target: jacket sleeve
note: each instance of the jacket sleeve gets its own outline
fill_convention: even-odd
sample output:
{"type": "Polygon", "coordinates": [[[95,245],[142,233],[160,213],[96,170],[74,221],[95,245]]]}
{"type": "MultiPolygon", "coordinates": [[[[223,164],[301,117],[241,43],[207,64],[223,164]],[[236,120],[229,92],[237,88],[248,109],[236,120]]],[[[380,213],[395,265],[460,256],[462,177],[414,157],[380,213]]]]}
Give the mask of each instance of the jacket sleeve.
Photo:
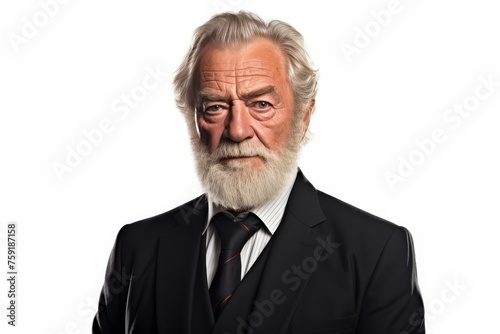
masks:
{"type": "Polygon", "coordinates": [[[408,230],[399,226],[388,239],[381,253],[368,285],[362,304],[359,317],[357,334],[425,334],[423,303],[417,280],[417,275],[412,237],[408,230]]]}
{"type": "Polygon", "coordinates": [[[123,240],[127,225],[125,225],[118,234],[109,258],[106,270],[104,283],[101,292],[99,300],[98,310],[93,322],[92,329],[92,334],[118,334],[125,333],[125,309],[127,293],[131,278],[131,274],[124,265],[122,259],[123,240]]]}

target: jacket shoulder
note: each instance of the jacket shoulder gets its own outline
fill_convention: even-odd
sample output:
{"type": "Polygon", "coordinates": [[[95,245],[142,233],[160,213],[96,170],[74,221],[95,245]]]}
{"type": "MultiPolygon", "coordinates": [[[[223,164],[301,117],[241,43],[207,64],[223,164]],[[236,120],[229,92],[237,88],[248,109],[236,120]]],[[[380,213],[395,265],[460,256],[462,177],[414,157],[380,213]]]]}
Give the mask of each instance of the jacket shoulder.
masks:
{"type": "Polygon", "coordinates": [[[411,246],[411,234],[407,229],[363,210],[322,192],[318,191],[318,199],[326,219],[328,232],[333,234],[338,242],[343,243],[348,248],[350,253],[357,257],[362,257],[376,261],[383,251],[386,246],[389,242],[397,244],[402,252],[406,253],[411,246]]]}
{"type": "Polygon", "coordinates": [[[318,190],[318,198],[325,217],[339,227],[347,229],[351,229],[359,233],[365,233],[369,234],[374,233],[392,233],[396,230],[401,229],[402,227],[384,219],[345,202],[318,190]]]}
{"type": "Polygon", "coordinates": [[[205,214],[206,202],[206,197],[203,195],[166,212],[125,225],[119,230],[116,240],[116,244],[121,244],[126,245],[126,248],[142,247],[148,244],[153,244],[158,237],[163,234],[184,224],[188,224],[195,220],[199,221],[198,217],[205,214]]]}
{"type": "MultiPolygon", "coordinates": [[[[373,281],[384,280],[384,273],[398,271],[405,283],[413,290],[418,288],[416,281],[415,253],[411,234],[406,228],[395,224],[324,193],[318,192],[319,201],[325,216],[326,224],[325,228],[331,233],[335,242],[341,245],[342,252],[353,266],[354,270],[361,279],[358,283],[362,291],[373,281]]],[[[392,275],[398,276],[394,272],[392,275]]]]}

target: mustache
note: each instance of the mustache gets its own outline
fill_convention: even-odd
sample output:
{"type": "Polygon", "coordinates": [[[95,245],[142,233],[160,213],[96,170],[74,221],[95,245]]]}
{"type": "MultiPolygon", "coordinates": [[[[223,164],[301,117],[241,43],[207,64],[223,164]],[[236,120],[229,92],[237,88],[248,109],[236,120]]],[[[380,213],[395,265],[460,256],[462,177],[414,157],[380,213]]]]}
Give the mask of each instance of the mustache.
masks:
{"type": "Polygon", "coordinates": [[[230,158],[245,157],[258,156],[262,157],[266,159],[270,158],[274,152],[273,152],[262,145],[249,144],[248,142],[243,142],[239,143],[223,141],[219,145],[210,155],[211,158],[217,161],[224,159],[230,158]]]}

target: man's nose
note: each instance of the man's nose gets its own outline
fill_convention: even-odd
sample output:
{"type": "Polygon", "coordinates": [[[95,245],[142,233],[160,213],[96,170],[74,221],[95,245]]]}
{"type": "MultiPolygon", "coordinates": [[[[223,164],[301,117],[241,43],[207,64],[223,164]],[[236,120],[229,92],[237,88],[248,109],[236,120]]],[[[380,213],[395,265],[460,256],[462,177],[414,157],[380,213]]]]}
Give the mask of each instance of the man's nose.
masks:
{"type": "Polygon", "coordinates": [[[245,140],[253,137],[254,131],[251,125],[252,116],[250,114],[247,106],[242,103],[238,104],[234,103],[231,108],[228,117],[226,121],[224,132],[224,137],[231,140],[235,142],[241,142],[245,140]]]}

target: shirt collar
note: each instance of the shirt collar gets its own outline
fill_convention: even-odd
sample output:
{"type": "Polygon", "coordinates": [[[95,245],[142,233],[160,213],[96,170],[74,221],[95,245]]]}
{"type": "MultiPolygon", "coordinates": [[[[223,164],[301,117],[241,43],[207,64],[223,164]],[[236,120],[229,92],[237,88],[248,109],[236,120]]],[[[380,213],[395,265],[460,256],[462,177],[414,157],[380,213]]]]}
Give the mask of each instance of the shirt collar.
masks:
{"type": "MultiPolygon", "coordinates": [[[[251,210],[264,224],[270,233],[274,234],[278,227],[284,214],[285,208],[294,183],[297,175],[297,173],[292,173],[281,193],[275,198],[251,210]]],[[[202,234],[205,234],[210,224],[212,217],[218,213],[224,211],[224,209],[212,201],[209,195],[207,195],[208,199],[208,211],[207,220],[202,234]]]]}

